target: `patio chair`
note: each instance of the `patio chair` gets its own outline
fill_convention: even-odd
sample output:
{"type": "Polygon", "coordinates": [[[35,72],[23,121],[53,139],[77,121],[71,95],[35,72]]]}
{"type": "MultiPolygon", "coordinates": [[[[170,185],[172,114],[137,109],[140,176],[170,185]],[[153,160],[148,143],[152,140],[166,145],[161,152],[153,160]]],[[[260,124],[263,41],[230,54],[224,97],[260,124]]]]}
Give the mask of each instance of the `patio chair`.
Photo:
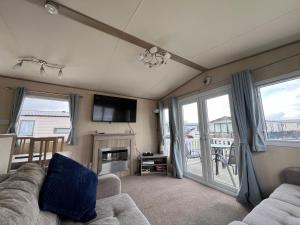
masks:
{"type": "Polygon", "coordinates": [[[233,170],[233,172],[236,176],[237,174],[237,162],[236,157],[235,146],[233,142],[230,147],[230,149],[227,162],[229,166],[231,166],[233,170]]]}
{"type": "Polygon", "coordinates": [[[221,148],[215,148],[213,153],[214,157],[214,158],[211,159],[214,160],[216,164],[216,175],[218,175],[219,171],[218,164],[219,160],[225,168],[226,166],[227,172],[228,170],[229,175],[234,187],[236,187],[237,186],[233,178],[233,176],[231,170],[230,171],[229,166],[232,167],[233,171],[234,174],[237,175],[237,168],[235,152],[234,144],[233,143],[230,147],[230,149],[228,157],[225,157],[222,153],[221,148]]]}
{"type": "Polygon", "coordinates": [[[186,144],[185,142],[184,146],[186,161],[185,159],[186,167],[187,167],[188,160],[191,159],[199,158],[201,162],[201,153],[200,149],[198,150],[193,149],[189,149],[187,145],[186,144]]]}

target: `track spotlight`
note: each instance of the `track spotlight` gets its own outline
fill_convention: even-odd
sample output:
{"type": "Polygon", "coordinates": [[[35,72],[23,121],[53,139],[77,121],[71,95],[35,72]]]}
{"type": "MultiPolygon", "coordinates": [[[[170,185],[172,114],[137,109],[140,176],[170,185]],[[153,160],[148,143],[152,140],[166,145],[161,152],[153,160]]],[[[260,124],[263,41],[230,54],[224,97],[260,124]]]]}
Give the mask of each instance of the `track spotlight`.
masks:
{"type": "Polygon", "coordinates": [[[13,69],[17,69],[21,67],[22,67],[23,63],[23,60],[20,60],[18,63],[13,66],[13,69]]]}
{"type": "Polygon", "coordinates": [[[44,75],[45,73],[44,64],[42,64],[40,68],[40,75],[44,75]]]}
{"type": "Polygon", "coordinates": [[[58,73],[58,78],[61,79],[62,79],[63,74],[62,69],[61,67],[58,73]]]}

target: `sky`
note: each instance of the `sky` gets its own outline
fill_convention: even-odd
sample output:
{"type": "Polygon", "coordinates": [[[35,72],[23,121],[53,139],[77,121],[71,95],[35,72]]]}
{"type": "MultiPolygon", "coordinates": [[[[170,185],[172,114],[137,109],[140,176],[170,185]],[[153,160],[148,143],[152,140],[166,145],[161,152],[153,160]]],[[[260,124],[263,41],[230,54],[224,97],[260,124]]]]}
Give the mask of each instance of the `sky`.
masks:
{"type": "Polygon", "coordinates": [[[296,119],[300,119],[300,78],[267,86],[260,88],[260,92],[262,100],[263,105],[264,113],[266,120],[281,120],[296,119]]]}
{"type": "MultiPolygon", "coordinates": [[[[217,97],[208,99],[206,102],[207,105],[208,119],[210,121],[217,119],[224,116],[229,116],[230,118],[230,112],[229,97],[227,94],[217,97]]],[[[184,122],[189,123],[198,123],[198,118],[197,103],[192,103],[183,106],[183,112],[184,122]]]]}
{"type": "Polygon", "coordinates": [[[69,112],[69,105],[67,100],[63,101],[64,100],[54,100],[52,99],[50,100],[42,98],[30,97],[26,97],[23,103],[22,110],[27,110],[46,111],[64,111],[69,112]]]}

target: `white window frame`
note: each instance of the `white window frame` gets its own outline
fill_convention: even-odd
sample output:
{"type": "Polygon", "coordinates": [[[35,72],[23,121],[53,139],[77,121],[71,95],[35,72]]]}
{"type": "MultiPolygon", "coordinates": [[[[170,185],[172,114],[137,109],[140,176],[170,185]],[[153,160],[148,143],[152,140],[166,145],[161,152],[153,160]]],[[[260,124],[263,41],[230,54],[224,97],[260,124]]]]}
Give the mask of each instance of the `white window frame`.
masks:
{"type": "Polygon", "coordinates": [[[300,78],[300,70],[298,70],[293,72],[277,76],[277,77],[272,78],[261,81],[255,83],[257,93],[258,105],[260,111],[263,118],[263,125],[265,142],[267,146],[273,146],[292,147],[300,147],[300,139],[299,141],[277,140],[268,140],[267,136],[267,132],[263,107],[262,100],[260,93],[260,88],[284,82],[291,80],[298,79],[300,78]]]}
{"type": "MultiPolygon", "coordinates": [[[[62,93],[62,96],[57,97],[55,93],[55,95],[50,94],[36,93],[33,91],[28,91],[24,97],[24,98],[28,97],[28,98],[32,97],[33,98],[37,98],[56,101],[61,101],[68,102],[69,105],[70,103],[70,102],[67,96],[64,96],[62,93]]],[[[19,129],[20,117],[19,117],[17,121],[18,126],[17,129],[19,129]]],[[[22,107],[21,107],[20,111],[21,112],[22,111],[22,107]]],[[[70,112],[69,114],[69,119],[70,117],[70,112]]],[[[35,125],[34,123],[34,129],[35,127],[36,123],[35,125]]],[[[62,136],[66,134],[61,134],[62,136]]],[[[71,127],[71,123],[70,121],[70,125],[71,127]]],[[[31,119],[26,119],[29,120],[31,119]]],[[[65,142],[67,141],[66,139],[65,142]]],[[[69,129],[71,129],[70,127],[69,129]]]]}
{"type": "MultiPolygon", "coordinates": [[[[165,110],[168,110],[168,114],[169,112],[169,108],[167,107],[163,107],[163,116],[162,114],[163,122],[164,135],[163,137],[164,147],[163,145],[164,154],[169,156],[170,154],[170,146],[168,150],[167,148],[166,141],[166,139],[170,139],[170,134],[167,135],[166,132],[165,127],[166,121],[165,114],[165,110]]],[[[170,121],[168,121],[169,125],[170,128],[170,121]]]]}
{"type": "Polygon", "coordinates": [[[34,120],[26,119],[21,119],[23,120],[19,120],[18,123],[18,136],[23,137],[32,137],[34,133],[35,126],[35,122],[34,120]],[[32,130],[30,135],[21,135],[19,134],[21,129],[22,123],[23,123],[25,122],[33,122],[33,125],[32,130]]]}

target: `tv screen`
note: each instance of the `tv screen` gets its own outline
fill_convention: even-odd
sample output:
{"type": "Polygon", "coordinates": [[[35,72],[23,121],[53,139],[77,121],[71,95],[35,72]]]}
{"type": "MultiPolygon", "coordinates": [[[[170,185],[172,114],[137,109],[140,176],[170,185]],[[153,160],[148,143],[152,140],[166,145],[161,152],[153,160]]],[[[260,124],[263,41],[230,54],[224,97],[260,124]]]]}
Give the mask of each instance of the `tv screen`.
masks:
{"type": "Polygon", "coordinates": [[[136,122],[136,111],[137,101],[132,99],[121,98],[108,96],[98,95],[94,95],[94,100],[92,118],[93,121],[104,122],[136,122]]]}

